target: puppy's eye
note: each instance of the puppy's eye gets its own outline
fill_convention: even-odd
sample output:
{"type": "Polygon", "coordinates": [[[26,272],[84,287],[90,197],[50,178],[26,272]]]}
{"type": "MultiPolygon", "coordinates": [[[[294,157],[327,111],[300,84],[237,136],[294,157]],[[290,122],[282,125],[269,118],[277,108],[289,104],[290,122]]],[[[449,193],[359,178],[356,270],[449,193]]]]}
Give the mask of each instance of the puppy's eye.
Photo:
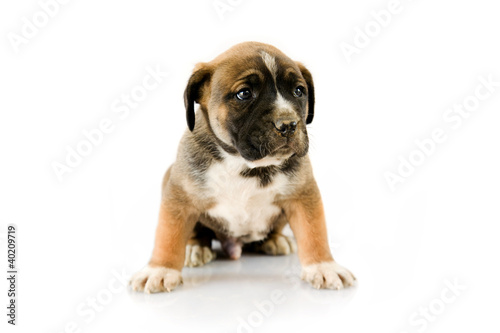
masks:
{"type": "Polygon", "coordinates": [[[293,92],[294,97],[301,97],[303,95],[305,88],[301,86],[297,86],[293,92]]]}
{"type": "Polygon", "coordinates": [[[250,89],[246,88],[244,88],[237,92],[236,95],[237,99],[242,100],[247,100],[251,98],[252,97],[252,93],[250,89]]]}

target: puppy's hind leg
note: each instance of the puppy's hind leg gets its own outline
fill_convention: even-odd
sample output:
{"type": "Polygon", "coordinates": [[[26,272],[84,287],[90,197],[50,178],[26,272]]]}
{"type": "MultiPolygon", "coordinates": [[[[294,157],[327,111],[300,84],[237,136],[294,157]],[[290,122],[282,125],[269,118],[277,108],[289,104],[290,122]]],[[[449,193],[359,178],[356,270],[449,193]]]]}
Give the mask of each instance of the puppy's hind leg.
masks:
{"type": "Polygon", "coordinates": [[[210,262],[216,258],[216,253],[212,249],[212,240],[215,236],[214,232],[210,229],[202,225],[198,222],[196,225],[191,237],[188,241],[186,247],[186,255],[185,257],[184,266],[189,267],[199,267],[204,265],[210,262]]]}
{"type": "Polygon", "coordinates": [[[274,255],[272,256],[281,255],[288,255],[297,252],[297,246],[294,238],[281,234],[282,233],[271,232],[267,238],[261,242],[255,245],[256,250],[267,255],[274,255]]]}

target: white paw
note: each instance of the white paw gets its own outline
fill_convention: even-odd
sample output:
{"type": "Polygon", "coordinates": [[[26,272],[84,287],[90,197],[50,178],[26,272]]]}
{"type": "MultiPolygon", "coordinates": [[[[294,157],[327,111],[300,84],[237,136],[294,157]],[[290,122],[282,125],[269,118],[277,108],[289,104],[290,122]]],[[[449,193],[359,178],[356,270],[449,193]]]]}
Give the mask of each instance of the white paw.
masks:
{"type": "Polygon", "coordinates": [[[284,236],[284,235],[277,234],[272,236],[266,240],[260,245],[259,249],[266,254],[271,255],[286,255],[297,252],[297,246],[295,240],[291,237],[284,236]]]}
{"type": "Polygon", "coordinates": [[[185,259],[184,266],[191,267],[195,267],[202,266],[208,263],[216,258],[216,253],[212,251],[209,247],[205,246],[195,245],[186,245],[186,254],[185,259]]]}
{"type": "Polygon", "coordinates": [[[350,271],[333,261],[329,262],[325,262],[304,266],[302,270],[301,278],[311,284],[315,289],[340,289],[354,285],[355,276],[350,271]]]}
{"type": "Polygon", "coordinates": [[[182,279],[181,272],[177,270],[165,267],[152,267],[148,265],[133,275],[130,281],[131,288],[135,291],[143,291],[146,293],[164,292],[165,291],[169,292],[176,288],[180,284],[182,284],[182,279]]]}

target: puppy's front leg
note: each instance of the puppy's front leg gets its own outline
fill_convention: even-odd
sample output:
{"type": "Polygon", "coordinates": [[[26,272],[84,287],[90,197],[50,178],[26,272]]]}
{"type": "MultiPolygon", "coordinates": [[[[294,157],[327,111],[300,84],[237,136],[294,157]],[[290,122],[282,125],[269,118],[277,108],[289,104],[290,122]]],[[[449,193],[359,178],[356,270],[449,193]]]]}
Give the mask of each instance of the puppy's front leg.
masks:
{"type": "Polygon", "coordinates": [[[326,225],[323,206],[320,194],[316,184],[314,180],[309,183],[308,188],[303,191],[297,198],[288,202],[285,206],[285,212],[297,242],[299,258],[302,266],[302,273],[301,278],[311,284],[314,288],[339,289],[353,285],[355,278],[350,271],[335,262],[331,254],[328,243],[326,225]]]}
{"type": "Polygon", "coordinates": [[[182,281],[181,271],[184,264],[186,244],[189,236],[193,229],[196,221],[196,217],[179,208],[179,203],[174,200],[167,199],[162,201],[160,209],[159,220],[156,231],[154,248],[151,260],[148,265],[134,275],[130,282],[133,290],[139,291],[143,291],[147,293],[161,292],[165,291],[169,292],[177,287],[182,281]]]}

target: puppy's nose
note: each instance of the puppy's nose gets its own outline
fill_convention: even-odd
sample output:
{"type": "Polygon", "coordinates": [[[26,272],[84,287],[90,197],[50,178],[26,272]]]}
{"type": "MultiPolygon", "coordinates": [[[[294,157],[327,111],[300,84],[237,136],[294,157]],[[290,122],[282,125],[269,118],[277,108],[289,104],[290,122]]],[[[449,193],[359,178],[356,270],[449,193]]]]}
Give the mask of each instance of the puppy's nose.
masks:
{"type": "Polygon", "coordinates": [[[279,132],[281,136],[288,137],[292,136],[295,132],[297,125],[297,121],[290,119],[281,118],[281,119],[276,120],[274,123],[275,129],[279,132]]]}

